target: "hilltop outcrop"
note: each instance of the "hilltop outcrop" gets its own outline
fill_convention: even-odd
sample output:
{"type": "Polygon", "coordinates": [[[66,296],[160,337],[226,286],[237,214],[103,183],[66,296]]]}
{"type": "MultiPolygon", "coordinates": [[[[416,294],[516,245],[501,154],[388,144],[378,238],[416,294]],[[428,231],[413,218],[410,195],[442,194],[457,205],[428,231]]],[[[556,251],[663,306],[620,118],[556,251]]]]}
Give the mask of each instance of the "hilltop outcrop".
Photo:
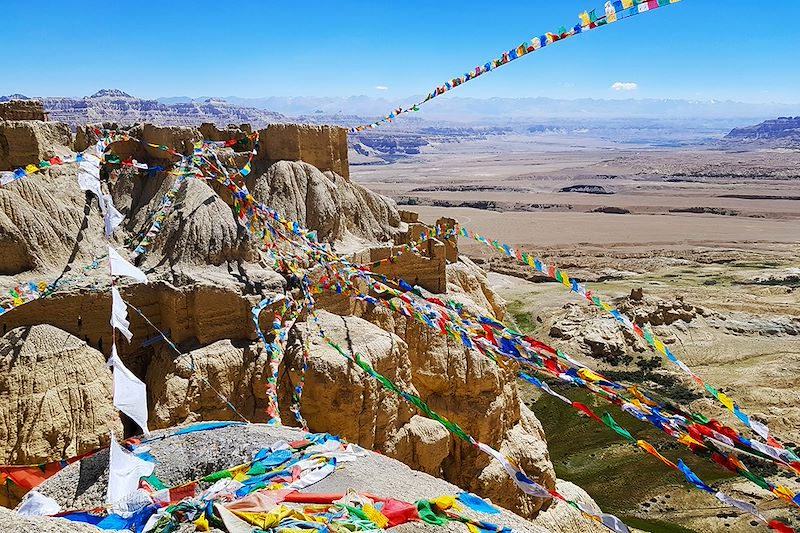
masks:
{"type": "Polygon", "coordinates": [[[0,463],[36,464],[52,460],[54,456],[69,457],[91,451],[108,442],[109,431],[121,431],[122,427],[110,401],[112,393],[111,375],[104,366],[105,360],[102,354],[79,339],[62,330],[46,324],[13,329],[0,338],[0,456],[0,463]]]}

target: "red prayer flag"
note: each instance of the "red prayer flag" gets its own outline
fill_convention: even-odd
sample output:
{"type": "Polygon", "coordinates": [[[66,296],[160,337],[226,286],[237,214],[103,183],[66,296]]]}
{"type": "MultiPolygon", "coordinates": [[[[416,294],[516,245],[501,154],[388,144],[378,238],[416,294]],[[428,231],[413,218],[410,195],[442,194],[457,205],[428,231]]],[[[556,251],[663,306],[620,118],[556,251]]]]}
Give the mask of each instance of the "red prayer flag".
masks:
{"type": "Polygon", "coordinates": [[[768,523],[769,528],[778,531],[782,533],[796,533],[795,530],[786,524],[777,520],[774,520],[768,523]]]}
{"type": "Polygon", "coordinates": [[[578,402],[572,402],[572,406],[577,409],[581,411],[588,416],[593,419],[602,424],[605,424],[599,417],[592,412],[590,408],[583,404],[578,402]]]}

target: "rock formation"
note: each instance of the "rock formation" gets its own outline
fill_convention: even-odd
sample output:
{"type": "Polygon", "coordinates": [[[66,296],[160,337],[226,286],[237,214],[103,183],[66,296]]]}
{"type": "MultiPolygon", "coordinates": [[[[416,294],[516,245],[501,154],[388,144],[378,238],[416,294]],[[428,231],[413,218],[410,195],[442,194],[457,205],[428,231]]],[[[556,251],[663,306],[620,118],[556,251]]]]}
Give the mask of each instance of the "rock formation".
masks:
{"type": "Polygon", "coordinates": [[[104,356],[81,340],[57,328],[43,324],[12,329],[0,338],[0,464],[35,464],[73,456],[91,451],[107,443],[110,430],[121,432],[122,428],[111,402],[112,388],[110,372],[106,369],[104,356]]]}
{"type": "MultiPolygon", "coordinates": [[[[315,319],[302,314],[290,332],[289,346],[279,372],[283,423],[294,421],[288,409],[302,364],[302,346],[307,343],[310,357],[301,408],[311,430],[335,433],[483,495],[530,518],[551,504],[522,495],[499,465],[447,433],[442,426],[421,416],[338,354],[316,335],[316,321],[343,348],[360,353],[373,367],[484,442],[505,452],[540,483],[552,489],[557,484],[540,424],[519,399],[513,372],[417,323],[336,294],[320,294],[315,319]]],[[[255,333],[250,310],[263,297],[292,290],[290,280],[275,271],[253,237],[237,223],[227,191],[192,177],[179,186],[174,205],[138,266],[148,272],[151,284],[120,286],[124,299],[150,319],[150,324],[129,309],[134,343],[118,343],[119,352],[128,367],[148,384],[151,427],[162,428],[190,421],[238,418],[219,396],[226,397],[241,415],[254,422],[265,421],[267,356],[255,333]],[[179,356],[158,336],[153,324],[181,348],[179,356]]],[[[97,201],[78,190],[74,168],[65,165],[26,177],[0,188],[1,270],[4,287],[35,279],[62,279],[57,293],[0,315],[3,331],[45,323],[54,337],[68,339],[98,359],[89,375],[111,377],[95,348],[107,356],[110,349],[108,274],[93,261],[106,253],[97,201]]],[[[307,227],[355,261],[380,259],[400,245],[414,241],[429,228],[405,214],[403,221],[393,202],[367,190],[334,171],[342,163],[342,139],[332,128],[269,127],[262,136],[298,135],[285,145],[265,143],[246,182],[253,196],[307,227]],[[287,157],[309,157],[331,167],[324,172],[304,161],[273,160],[283,150],[287,157]]],[[[415,252],[406,251],[384,271],[458,302],[471,312],[504,318],[504,303],[488,286],[484,272],[467,259],[458,259],[456,243],[431,239],[415,252]]],[[[150,219],[177,178],[167,173],[143,174],[106,164],[102,176],[116,205],[127,217],[114,239],[116,248],[133,247],[150,226],[150,219]]],[[[163,128],[140,124],[132,133],[146,141],[189,152],[193,141],[204,137],[243,138],[250,127],[220,130],[208,124],[197,128],[163,128]]],[[[27,441],[30,457],[11,455],[11,461],[50,460],[69,455],[74,434],[57,426],[46,442],[27,441]]],[[[167,153],[121,141],[113,146],[114,153],[151,163],[168,164],[167,153]]],[[[96,423],[78,421],[69,419],[85,442],[95,442],[119,421],[111,415],[96,423]]],[[[94,127],[80,129],[76,146],[86,148],[94,142],[94,127]]],[[[229,148],[225,155],[243,165],[251,146],[236,152],[229,148]]],[[[65,372],[74,391],[86,378],[65,372]]],[[[25,415],[14,406],[5,417],[16,421],[25,415]]],[[[51,126],[33,121],[27,124],[38,134],[51,126]]],[[[268,309],[261,315],[261,329],[270,330],[268,309]]],[[[9,350],[21,350],[20,341],[8,340],[9,350]]],[[[309,276],[318,280],[321,268],[309,269],[309,276]]],[[[15,374],[5,369],[0,377],[11,380],[15,374]]]]}
{"type": "Polygon", "coordinates": [[[780,147],[796,147],[800,146],[800,116],[794,117],[788,116],[766,121],[755,125],[732,129],[722,140],[729,143],[752,143],[762,145],[780,147]]]}
{"type": "Polygon", "coordinates": [[[35,100],[23,99],[12,99],[7,102],[0,101],[0,120],[11,121],[26,121],[31,120],[44,121],[47,117],[41,102],[35,100]]]}
{"type": "Polygon", "coordinates": [[[55,156],[60,156],[71,152],[73,145],[72,137],[69,128],[62,123],[22,120],[0,120],[0,169],[8,170],[33,163],[37,164],[43,160],[48,160],[55,156]]]}

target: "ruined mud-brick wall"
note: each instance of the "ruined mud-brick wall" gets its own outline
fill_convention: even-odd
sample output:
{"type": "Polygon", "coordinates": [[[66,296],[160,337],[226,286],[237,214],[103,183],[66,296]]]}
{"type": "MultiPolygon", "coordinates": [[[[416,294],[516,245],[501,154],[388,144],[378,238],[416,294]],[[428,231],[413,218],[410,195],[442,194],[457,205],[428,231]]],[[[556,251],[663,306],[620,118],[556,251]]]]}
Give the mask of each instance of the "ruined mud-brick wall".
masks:
{"type": "Polygon", "coordinates": [[[303,161],[312,165],[323,171],[330,171],[349,179],[349,170],[347,136],[347,131],[343,128],[332,126],[289,124],[271,124],[265,129],[260,131],[260,142],[263,150],[258,156],[271,160],[280,160],[303,161]]]}
{"type": "Polygon", "coordinates": [[[418,285],[434,293],[442,293],[446,291],[446,267],[447,263],[445,245],[440,241],[433,239],[428,239],[418,247],[419,254],[412,253],[399,246],[391,246],[373,247],[354,254],[352,261],[358,264],[368,264],[380,261],[384,261],[371,270],[390,279],[402,279],[413,285],[418,285]],[[385,260],[399,253],[392,261],[385,260]]]}
{"type": "MultiPolygon", "coordinates": [[[[344,128],[326,125],[286,124],[272,124],[258,131],[259,135],[260,149],[255,159],[261,161],[302,161],[311,165],[324,172],[331,171],[349,180],[347,132],[344,128]]],[[[225,129],[219,129],[213,124],[207,123],[197,127],[158,126],[146,124],[131,129],[131,134],[148,143],[164,145],[184,153],[191,153],[192,143],[201,139],[224,141],[241,138],[252,131],[250,124],[232,125],[225,129]]],[[[75,150],[82,151],[96,142],[97,136],[93,131],[96,126],[113,129],[120,127],[115,123],[103,123],[78,128],[75,143],[75,150]]],[[[165,159],[164,153],[155,148],[145,146],[146,154],[152,159],[165,159]]],[[[242,160],[236,163],[243,164],[247,160],[245,154],[241,154],[242,160]]]]}
{"type": "MultiPolygon", "coordinates": [[[[419,217],[418,213],[412,211],[398,210],[402,222],[408,224],[408,231],[398,239],[396,239],[396,244],[407,244],[421,241],[421,234],[427,235],[432,227],[419,221],[419,217]]],[[[458,260],[458,235],[445,236],[444,233],[454,229],[457,224],[457,220],[446,217],[441,217],[435,223],[434,228],[441,228],[441,234],[437,235],[437,239],[444,243],[447,261],[452,263],[458,260]]]]}
{"type": "Polygon", "coordinates": [[[33,100],[12,100],[12,101],[0,103],[0,119],[9,121],[30,120],[46,121],[47,117],[41,102],[33,100]]]}

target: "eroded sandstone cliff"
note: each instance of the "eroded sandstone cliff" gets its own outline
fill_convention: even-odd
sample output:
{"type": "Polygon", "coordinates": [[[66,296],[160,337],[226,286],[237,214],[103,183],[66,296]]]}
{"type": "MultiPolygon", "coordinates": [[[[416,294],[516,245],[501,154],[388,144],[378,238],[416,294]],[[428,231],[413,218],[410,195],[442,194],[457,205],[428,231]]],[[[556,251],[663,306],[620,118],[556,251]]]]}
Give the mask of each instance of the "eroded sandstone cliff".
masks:
{"type": "MultiPolygon", "coordinates": [[[[62,280],[56,293],[0,315],[4,334],[0,378],[11,385],[20,373],[38,373],[42,368],[59,373],[59,378],[36,386],[6,385],[7,406],[0,431],[15,435],[13,447],[0,448],[0,462],[46,461],[92,450],[119,424],[109,400],[110,371],[101,363],[111,347],[109,277],[102,263],[105,247],[98,202],[78,189],[75,167],[62,166],[28,176],[0,188],[0,281],[5,288],[33,280],[62,280]],[[37,395],[57,396],[60,403],[49,408],[68,423],[33,427],[25,413],[45,406],[37,395]],[[13,354],[25,352],[41,362],[22,364],[13,354]],[[46,327],[48,339],[65,339],[61,344],[31,341],[41,336],[46,327]]],[[[277,271],[245,229],[237,222],[225,192],[202,180],[188,179],[179,187],[173,207],[139,263],[153,282],[120,287],[124,298],[152,322],[131,311],[132,344],[118,343],[121,358],[148,386],[151,427],[162,428],[190,421],[245,418],[254,422],[265,421],[267,356],[251,321],[251,308],[263,297],[294,290],[288,278],[277,271]],[[160,328],[183,353],[177,355],[152,327],[160,328]],[[220,396],[227,398],[239,414],[227,408],[220,396]]],[[[508,454],[542,485],[554,489],[556,482],[540,423],[519,399],[513,372],[409,319],[354,301],[345,295],[323,294],[317,299],[317,319],[331,338],[347,349],[361,354],[373,367],[484,442],[508,454]]],[[[312,430],[335,433],[485,496],[530,518],[550,502],[533,499],[517,491],[501,467],[451,435],[438,423],[422,417],[395,395],[385,390],[321,340],[305,313],[290,331],[290,345],[279,371],[282,421],[292,425],[291,392],[300,378],[303,343],[308,343],[310,357],[301,409],[312,430]]],[[[246,183],[253,196],[316,232],[352,258],[380,256],[387,248],[414,240],[422,224],[403,222],[393,202],[371,192],[329,169],[325,173],[304,161],[270,160],[267,155],[256,159],[246,183]]],[[[489,288],[484,272],[464,258],[458,259],[454,245],[431,240],[428,247],[401,255],[390,267],[389,275],[402,276],[482,314],[503,319],[504,302],[489,288]]],[[[107,165],[102,173],[115,204],[127,217],[114,238],[115,247],[136,246],[176,177],[167,173],[137,173],[107,165]]],[[[144,127],[135,130],[145,141],[189,152],[192,141],[208,136],[245,135],[249,130],[144,127]]],[[[165,154],[125,141],[114,146],[119,155],[163,165],[165,154]]],[[[94,142],[92,127],[79,132],[79,148],[94,142]]],[[[247,155],[229,150],[231,160],[244,161],[247,155]]],[[[261,328],[269,331],[267,311],[261,317],[261,328]]]]}

